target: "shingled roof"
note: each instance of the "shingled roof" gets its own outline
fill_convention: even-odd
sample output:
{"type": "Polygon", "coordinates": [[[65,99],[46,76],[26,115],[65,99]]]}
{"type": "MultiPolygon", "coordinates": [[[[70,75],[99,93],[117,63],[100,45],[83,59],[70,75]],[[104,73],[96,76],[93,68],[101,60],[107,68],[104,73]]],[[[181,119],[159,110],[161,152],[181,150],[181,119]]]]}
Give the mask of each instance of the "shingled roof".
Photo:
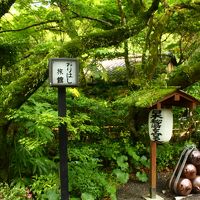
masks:
{"type": "MultiPolygon", "coordinates": [[[[115,58],[113,59],[100,61],[100,64],[107,70],[112,70],[116,68],[117,67],[124,67],[126,66],[125,61],[125,59],[123,58],[115,58]]],[[[142,55],[138,54],[130,57],[129,56],[129,61],[131,64],[141,62],[142,60],[142,55]]]]}

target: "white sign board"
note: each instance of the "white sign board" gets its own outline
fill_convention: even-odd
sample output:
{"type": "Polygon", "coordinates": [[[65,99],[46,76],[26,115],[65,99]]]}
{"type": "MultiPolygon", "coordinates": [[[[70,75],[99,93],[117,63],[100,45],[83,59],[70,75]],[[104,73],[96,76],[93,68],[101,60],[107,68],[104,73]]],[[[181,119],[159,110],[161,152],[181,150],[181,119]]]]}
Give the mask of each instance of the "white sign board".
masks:
{"type": "Polygon", "coordinates": [[[70,87],[73,86],[78,86],[78,82],[79,66],[78,60],[73,58],[51,58],[49,61],[49,73],[50,85],[53,86],[59,87],[60,86],[70,87]]]}

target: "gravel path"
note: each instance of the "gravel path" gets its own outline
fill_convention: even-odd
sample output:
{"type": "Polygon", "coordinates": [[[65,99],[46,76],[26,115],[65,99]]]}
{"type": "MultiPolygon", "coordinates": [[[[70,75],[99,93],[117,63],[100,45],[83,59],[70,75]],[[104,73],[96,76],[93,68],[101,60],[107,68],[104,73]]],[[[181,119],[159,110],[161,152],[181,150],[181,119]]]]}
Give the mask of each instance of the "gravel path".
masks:
{"type": "MultiPolygon", "coordinates": [[[[128,183],[123,186],[124,187],[119,188],[117,198],[119,200],[142,200],[144,196],[148,196],[149,194],[149,187],[150,187],[149,183],[141,183],[137,181],[133,180],[130,180],[128,183]]],[[[163,174],[158,174],[157,187],[157,195],[161,196],[164,200],[174,200],[172,199],[180,200],[200,200],[200,195],[191,195],[186,197],[178,198],[177,195],[176,195],[169,190],[168,186],[168,182],[171,176],[171,174],[169,173],[161,173],[163,174]]]]}

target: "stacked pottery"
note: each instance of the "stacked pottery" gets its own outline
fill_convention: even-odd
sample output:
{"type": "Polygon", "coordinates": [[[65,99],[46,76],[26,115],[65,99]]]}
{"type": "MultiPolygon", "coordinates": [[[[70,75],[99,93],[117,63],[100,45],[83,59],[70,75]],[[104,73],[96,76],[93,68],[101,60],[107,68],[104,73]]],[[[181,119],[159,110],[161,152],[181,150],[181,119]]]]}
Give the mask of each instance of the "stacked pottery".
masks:
{"type": "Polygon", "coordinates": [[[192,190],[192,184],[190,180],[186,178],[180,178],[179,183],[178,181],[177,188],[178,194],[182,196],[186,196],[190,194],[192,190]]]}
{"type": "Polygon", "coordinates": [[[180,180],[178,182],[177,186],[177,190],[179,195],[186,196],[190,194],[191,193],[200,193],[200,152],[199,150],[195,150],[193,151],[192,151],[188,158],[187,162],[184,167],[182,172],[180,180]]]}
{"type": "Polygon", "coordinates": [[[195,165],[197,173],[197,176],[192,180],[193,190],[194,193],[200,193],[200,151],[196,150],[192,152],[189,158],[190,162],[195,165]]]}

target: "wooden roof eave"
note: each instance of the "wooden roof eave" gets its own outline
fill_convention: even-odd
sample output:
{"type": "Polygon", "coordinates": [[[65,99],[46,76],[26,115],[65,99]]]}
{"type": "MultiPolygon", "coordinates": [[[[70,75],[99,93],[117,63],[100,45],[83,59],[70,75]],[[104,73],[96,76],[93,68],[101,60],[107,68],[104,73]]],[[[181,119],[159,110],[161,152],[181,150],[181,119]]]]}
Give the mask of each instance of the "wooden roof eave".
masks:
{"type": "Polygon", "coordinates": [[[199,106],[200,102],[200,101],[184,92],[180,90],[178,90],[168,95],[154,103],[150,106],[148,108],[162,109],[160,108],[165,107],[170,107],[174,106],[185,107],[189,107],[191,109],[195,109],[198,104],[199,106]]]}

